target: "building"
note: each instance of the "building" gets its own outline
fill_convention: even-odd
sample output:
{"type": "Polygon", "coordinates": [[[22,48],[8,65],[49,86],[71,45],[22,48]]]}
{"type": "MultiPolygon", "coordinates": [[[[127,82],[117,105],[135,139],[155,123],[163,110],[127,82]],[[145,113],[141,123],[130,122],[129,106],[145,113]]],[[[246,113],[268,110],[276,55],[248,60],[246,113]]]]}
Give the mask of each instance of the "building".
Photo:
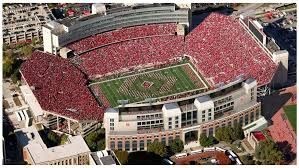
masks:
{"type": "Polygon", "coordinates": [[[248,137],[247,135],[247,140],[254,150],[255,150],[257,146],[259,143],[260,142],[266,140],[266,137],[264,135],[261,131],[254,131],[250,133],[248,137]]]}
{"type": "Polygon", "coordinates": [[[229,125],[240,124],[246,129],[250,123],[263,121],[261,114],[261,104],[256,98],[268,92],[262,89],[270,86],[277,68],[272,56],[242,21],[219,13],[212,13],[198,26],[189,33],[184,33],[184,28],[188,29],[190,9],[186,8],[179,8],[173,4],[155,4],[131,6],[106,7],[106,11],[85,17],[60,20],[49,23],[43,27],[44,37],[44,52],[35,51],[30,59],[23,64],[20,70],[22,77],[22,84],[26,86],[24,92],[28,97],[24,99],[37,108],[36,112],[38,120],[46,127],[73,135],[86,135],[101,125],[100,122],[104,119],[104,126],[106,130],[106,148],[131,151],[146,150],[147,144],[157,140],[167,145],[174,139],[180,139],[186,144],[196,141],[197,142],[201,133],[208,135],[214,135],[217,128],[229,125]],[[108,101],[106,95],[92,90],[92,80],[105,80],[113,75],[125,75],[149,68],[153,69],[174,64],[173,60],[188,60],[194,67],[195,75],[201,77],[208,85],[203,89],[160,96],[148,96],[139,102],[119,101],[117,106],[111,106],[108,101]],[[164,25],[163,32],[157,31],[160,24],[164,25]],[[136,55],[134,61],[128,61],[131,55],[136,55]],[[67,53],[73,50],[73,56],[69,57],[67,53]],[[37,101],[29,96],[34,95],[37,101]],[[142,55],[134,53],[147,53],[142,55]],[[213,45],[216,40],[218,45],[213,45]],[[214,52],[210,53],[212,47],[214,52]],[[228,27],[232,31],[227,31],[228,27]]]}
{"type": "Polygon", "coordinates": [[[47,4],[36,4],[29,3],[25,4],[13,4],[3,5],[3,44],[15,44],[21,42],[30,41],[34,38],[42,38],[42,26],[48,22],[55,19],[48,7],[47,4]]]}
{"type": "Polygon", "coordinates": [[[120,165],[120,163],[114,152],[111,150],[101,150],[103,151],[92,152],[89,156],[90,161],[90,165],[120,165]]]}
{"type": "Polygon", "coordinates": [[[89,164],[89,157],[90,151],[82,136],[69,137],[67,143],[62,145],[51,147],[47,147],[40,135],[37,129],[33,126],[21,129],[14,130],[16,135],[19,147],[23,153],[23,158],[28,164],[35,165],[84,165],[89,164]]]}
{"type": "Polygon", "coordinates": [[[177,9],[175,4],[146,4],[148,5],[128,6],[124,6],[116,8],[107,9],[103,14],[102,10],[98,10],[99,13],[94,14],[85,17],[60,20],[55,20],[57,21],[47,23],[47,25],[43,26],[44,44],[44,51],[54,54],[58,54],[58,50],[64,46],[70,43],[89,36],[104,32],[109,31],[123,27],[135,26],[139,25],[157,23],[162,23],[175,22],[189,26],[190,20],[190,14],[188,8],[177,9]]]}
{"type": "Polygon", "coordinates": [[[215,135],[215,130],[220,127],[233,125],[239,123],[243,126],[247,125],[261,118],[261,104],[256,100],[257,96],[257,82],[253,79],[246,79],[233,82],[220,88],[197,95],[172,101],[160,103],[153,103],[150,107],[146,104],[132,105],[123,108],[115,109],[109,108],[104,115],[104,125],[106,133],[106,148],[113,150],[122,150],[133,151],[146,150],[149,143],[157,140],[167,145],[174,139],[181,139],[185,144],[191,141],[198,140],[201,133],[208,135],[215,135]]]}

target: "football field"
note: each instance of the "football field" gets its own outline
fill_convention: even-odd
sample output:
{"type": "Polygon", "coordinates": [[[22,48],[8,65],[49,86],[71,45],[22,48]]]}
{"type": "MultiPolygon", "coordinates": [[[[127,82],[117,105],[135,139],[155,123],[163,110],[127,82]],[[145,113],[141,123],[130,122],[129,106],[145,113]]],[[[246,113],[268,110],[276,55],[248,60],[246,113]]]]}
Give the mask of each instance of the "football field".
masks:
{"type": "Polygon", "coordinates": [[[186,64],[177,65],[165,68],[150,71],[133,75],[131,75],[114,79],[95,83],[91,84],[92,89],[97,97],[99,93],[103,94],[108,101],[110,105],[114,107],[119,105],[118,100],[127,100],[131,103],[136,102],[143,101],[148,98],[156,98],[170,95],[183,92],[202,89],[207,88],[206,84],[203,81],[198,74],[194,71],[192,67],[189,63],[184,63],[186,64]],[[95,92],[94,90],[99,90],[95,92]]]}
{"type": "Polygon", "coordinates": [[[289,106],[285,106],[284,109],[286,115],[292,126],[295,131],[296,131],[296,114],[297,116],[296,111],[296,105],[287,105],[289,106]]]}

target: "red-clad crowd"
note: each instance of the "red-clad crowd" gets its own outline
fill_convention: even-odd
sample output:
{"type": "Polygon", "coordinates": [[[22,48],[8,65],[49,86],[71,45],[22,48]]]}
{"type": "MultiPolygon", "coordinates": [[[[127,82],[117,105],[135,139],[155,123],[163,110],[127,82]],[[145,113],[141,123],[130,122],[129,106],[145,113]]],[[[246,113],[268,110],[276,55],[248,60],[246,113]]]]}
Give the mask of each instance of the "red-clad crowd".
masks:
{"type": "Polygon", "coordinates": [[[176,24],[174,23],[167,23],[165,24],[159,24],[145,25],[133,27],[124,28],[117,30],[107,32],[88,37],[75,42],[68,45],[67,47],[79,54],[85,51],[111,43],[128,40],[132,39],[145,37],[149,36],[164,35],[174,35],[176,31],[176,24]]]}
{"type": "MultiPolygon", "coordinates": [[[[175,35],[176,28],[176,24],[155,24],[124,28],[92,36],[73,43],[67,46],[79,54],[70,61],[65,59],[38,51],[34,52],[31,58],[22,65],[21,71],[29,85],[35,87],[34,93],[38,100],[44,110],[55,112],[76,119],[102,119],[104,111],[104,107],[100,107],[87,87],[87,80],[82,71],[90,78],[98,77],[130,70],[150,65],[153,66],[167,63],[186,54],[192,57],[195,67],[212,86],[222,83],[227,83],[233,81],[237,76],[254,77],[260,86],[269,82],[276,70],[276,65],[266,53],[250,35],[238,22],[230,17],[215,13],[211,13],[204,21],[185,37],[175,35]],[[76,62],[78,69],[70,62],[76,62]]],[[[105,99],[101,102],[106,106],[110,103],[105,99]]]]}
{"type": "Polygon", "coordinates": [[[145,38],[138,39],[116,43],[87,52],[79,56],[81,61],[79,67],[90,77],[98,75],[104,75],[108,73],[119,72],[125,69],[133,68],[147,64],[152,63],[153,65],[165,63],[172,59],[177,57],[181,57],[183,53],[183,48],[184,42],[182,37],[171,35],[167,36],[156,36],[145,38]]]}
{"type": "Polygon", "coordinates": [[[246,31],[240,25],[239,21],[227,16],[216,13],[212,13],[198,26],[190,33],[186,37],[186,43],[185,54],[192,56],[196,61],[196,67],[209,82],[213,85],[221,83],[228,83],[240,75],[244,75],[246,77],[253,77],[258,81],[258,85],[262,85],[267,83],[271,80],[272,76],[276,70],[276,65],[271,59],[246,31]]]}
{"type": "Polygon", "coordinates": [[[41,106],[44,110],[60,114],[74,119],[83,120],[97,120],[102,119],[104,112],[104,108],[99,106],[98,104],[87,87],[87,81],[83,73],[73,65],[67,60],[60,57],[49,54],[44,53],[40,51],[36,51],[32,53],[32,57],[21,66],[21,71],[23,76],[30,87],[33,88],[33,92],[41,106]]]}

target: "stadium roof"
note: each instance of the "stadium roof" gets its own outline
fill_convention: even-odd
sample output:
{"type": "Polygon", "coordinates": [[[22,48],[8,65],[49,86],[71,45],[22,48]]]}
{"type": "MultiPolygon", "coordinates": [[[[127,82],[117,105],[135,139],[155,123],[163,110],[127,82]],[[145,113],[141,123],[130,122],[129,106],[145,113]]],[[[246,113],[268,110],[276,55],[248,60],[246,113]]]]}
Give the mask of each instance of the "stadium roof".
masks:
{"type": "Polygon", "coordinates": [[[41,106],[43,110],[59,114],[71,118],[78,120],[97,120],[102,119],[104,112],[104,107],[100,107],[96,101],[87,87],[87,81],[83,73],[79,70],[67,60],[50,54],[44,53],[40,51],[35,51],[30,59],[23,63],[21,67],[21,72],[27,83],[29,85],[41,106]]]}

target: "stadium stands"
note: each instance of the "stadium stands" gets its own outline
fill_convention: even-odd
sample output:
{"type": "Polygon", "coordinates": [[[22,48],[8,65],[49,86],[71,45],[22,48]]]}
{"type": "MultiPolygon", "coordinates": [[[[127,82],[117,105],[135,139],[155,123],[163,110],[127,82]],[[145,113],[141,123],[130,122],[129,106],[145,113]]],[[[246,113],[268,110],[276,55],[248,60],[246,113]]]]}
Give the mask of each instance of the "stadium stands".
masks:
{"type": "Polygon", "coordinates": [[[276,69],[276,65],[271,59],[245,30],[243,29],[238,21],[230,17],[216,13],[211,13],[205,20],[190,33],[186,37],[186,42],[185,53],[193,57],[196,61],[196,65],[200,72],[212,85],[216,85],[220,83],[228,83],[240,75],[244,75],[246,77],[252,77],[257,79],[259,85],[267,84],[271,79],[276,69]]]}
{"type": "Polygon", "coordinates": [[[75,42],[68,45],[67,47],[79,54],[85,51],[98,47],[102,46],[106,44],[114,43],[119,41],[123,41],[137,38],[141,38],[150,36],[165,35],[174,35],[176,31],[176,24],[172,23],[167,23],[169,24],[157,24],[147,25],[132,27],[124,28],[119,30],[111,31],[100,34],[95,35],[75,42]]]}
{"type": "Polygon", "coordinates": [[[35,51],[30,59],[25,62],[21,67],[21,71],[23,76],[30,87],[34,88],[33,91],[38,101],[44,110],[48,111],[69,117],[75,119],[81,120],[88,119],[99,120],[103,118],[104,108],[99,106],[98,104],[92,96],[91,93],[86,86],[87,81],[82,73],[74,66],[67,60],[56,56],[44,53],[40,51],[35,51]]]}
{"type": "MultiPolygon", "coordinates": [[[[80,119],[102,119],[105,108],[109,106],[109,102],[103,95],[99,89],[97,95],[104,107],[100,107],[92,96],[90,91],[87,86],[87,80],[85,74],[90,79],[131,71],[149,66],[155,66],[172,63],[185,54],[189,55],[196,68],[210,84],[213,88],[217,84],[230,82],[240,75],[247,77],[252,77],[256,79],[259,85],[267,84],[271,79],[276,69],[276,65],[266,53],[250,35],[243,29],[238,21],[230,17],[212,12],[204,21],[185,37],[185,42],[183,36],[175,36],[176,24],[157,24],[138,26],[120,29],[92,36],[73,43],[66,46],[79,54],[70,60],[61,58],[38,51],[34,52],[31,58],[22,65],[21,71],[29,86],[35,86],[33,91],[43,109],[73,118],[80,119]]],[[[190,96],[190,92],[186,94],[167,98],[164,100],[179,98],[185,96],[190,96]]]]}
{"type": "Polygon", "coordinates": [[[117,73],[141,66],[149,63],[153,65],[166,63],[173,59],[177,57],[181,57],[183,53],[183,37],[175,36],[172,35],[168,36],[154,36],[154,37],[138,39],[116,43],[84,53],[75,59],[79,59],[81,63],[79,67],[83,71],[91,78],[97,76],[101,76],[110,73],[117,73]]]}

